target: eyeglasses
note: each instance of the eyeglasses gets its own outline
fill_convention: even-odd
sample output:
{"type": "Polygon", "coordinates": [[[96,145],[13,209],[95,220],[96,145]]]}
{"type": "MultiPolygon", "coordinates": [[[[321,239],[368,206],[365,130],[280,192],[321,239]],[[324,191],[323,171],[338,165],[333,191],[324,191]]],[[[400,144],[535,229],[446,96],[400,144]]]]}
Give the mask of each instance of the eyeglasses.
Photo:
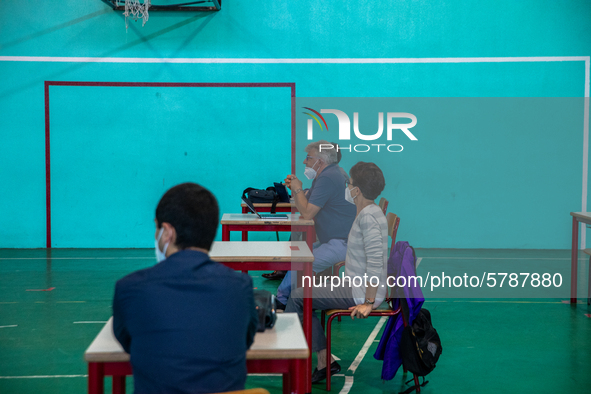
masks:
{"type": "Polygon", "coordinates": [[[316,159],[316,157],[313,157],[308,155],[307,157],[306,155],[306,160],[312,159],[316,159]]]}
{"type": "Polygon", "coordinates": [[[348,185],[354,186],[356,185],[353,185],[348,179],[346,182],[346,187],[350,186],[348,185]]]}

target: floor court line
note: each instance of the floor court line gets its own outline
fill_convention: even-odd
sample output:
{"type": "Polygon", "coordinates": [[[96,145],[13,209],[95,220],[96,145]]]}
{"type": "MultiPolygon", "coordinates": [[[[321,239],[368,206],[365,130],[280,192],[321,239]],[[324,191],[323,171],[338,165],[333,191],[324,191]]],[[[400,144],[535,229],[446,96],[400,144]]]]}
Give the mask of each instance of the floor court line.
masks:
{"type": "Polygon", "coordinates": [[[53,378],[85,378],[89,376],[87,375],[34,375],[30,376],[0,376],[0,379],[34,379],[53,378]]]}
{"type": "Polygon", "coordinates": [[[19,325],[3,325],[5,326],[0,326],[0,328],[7,328],[16,327],[19,325]]]}
{"type": "Polygon", "coordinates": [[[108,322],[106,321],[76,321],[78,322],[73,322],[73,324],[105,324],[108,322]]]}
{"type": "Polygon", "coordinates": [[[347,394],[353,386],[354,378],[353,376],[345,376],[345,383],[339,394],[347,394]]]}

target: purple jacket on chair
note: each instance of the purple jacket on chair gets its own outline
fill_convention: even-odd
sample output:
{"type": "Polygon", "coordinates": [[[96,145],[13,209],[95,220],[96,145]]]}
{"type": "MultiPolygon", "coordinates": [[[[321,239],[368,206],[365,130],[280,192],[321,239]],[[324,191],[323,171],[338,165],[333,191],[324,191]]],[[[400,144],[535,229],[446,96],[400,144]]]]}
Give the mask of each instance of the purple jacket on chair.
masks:
{"type": "MultiPolygon", "coordinates": [[[[416,276],[415,261],[414,251],[406,241],[400,241],[395,244],[394,251],[391,251],[390,257],[388,263],[388,275],[397,278],[401,276],[406,278],[406,286],[401,288],[397,288],[395,293],[399,296],[393,300],[393,309],[397,309],[401,304],[401,297],[404,297],[408,306],[409,316],[409,325],[411,325],[421,308],[424,301],[422,290],[416,281],[409,286],[408,278],[416,276]]],[[[399,352],[399,344],[404,326],[402,313],[389,318],[374,356],[374,359],[383,360],[382,379],[387,380],[391,380],[395,375],[397,371],[402,364],[402,359],[399,352]]],[[[402,278],[400,282],[402,285],[402,278]]]]}

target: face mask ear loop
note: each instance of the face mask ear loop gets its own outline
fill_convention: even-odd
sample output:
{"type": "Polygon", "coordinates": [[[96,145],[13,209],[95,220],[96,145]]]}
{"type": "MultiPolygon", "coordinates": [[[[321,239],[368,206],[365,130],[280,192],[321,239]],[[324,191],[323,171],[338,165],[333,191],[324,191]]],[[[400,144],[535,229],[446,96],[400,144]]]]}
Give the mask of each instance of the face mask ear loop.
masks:
{"type": "Polygon", "coordinates": [[[161,227],[159,233],[158,232],[157,242],[159,242],[163,233],[164,227],[161,227]]]}
{"type": "Polygon", "coordinates": [[[313,170],[314,168],[317,163],[321,161],[321,159],[318,159],[314,165],[312,166],[313,170]]]}

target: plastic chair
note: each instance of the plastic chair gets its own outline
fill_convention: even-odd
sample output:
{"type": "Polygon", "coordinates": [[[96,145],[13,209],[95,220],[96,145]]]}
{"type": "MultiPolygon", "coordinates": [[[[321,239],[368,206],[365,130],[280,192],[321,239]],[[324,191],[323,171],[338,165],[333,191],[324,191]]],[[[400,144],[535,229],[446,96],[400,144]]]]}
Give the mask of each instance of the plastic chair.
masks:
{"type": "Polygon", "coordinates": [[[589,255],[590,255],[589,263],[589,267],[588,269],[589,273],[588,282],[588,297],[587,304],[590,305],[591,305],[591,248],[587,249],[585,249],[584,252],[589,255]]]}
{"type": "Polygon", "coordinates": [[[379,206],[382,210],[384,214],[385,216],[387,212],[388,203],[389,204],[388,200],[382,197],[379,202],[379,206]]]}

